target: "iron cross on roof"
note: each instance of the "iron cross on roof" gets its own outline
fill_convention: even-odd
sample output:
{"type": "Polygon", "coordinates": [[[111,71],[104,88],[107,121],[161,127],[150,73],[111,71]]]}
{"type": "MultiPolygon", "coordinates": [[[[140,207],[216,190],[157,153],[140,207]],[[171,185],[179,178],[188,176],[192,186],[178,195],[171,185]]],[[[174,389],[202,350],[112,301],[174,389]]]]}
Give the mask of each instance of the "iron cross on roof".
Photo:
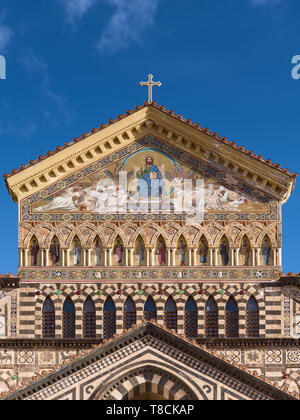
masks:
{"type": "Polygon", "coordinates": [[[154,82],[153,79],[153,75],[151,74],[149,74],[148,78],[148,82],[140,82],[140,86],[148,86],[148,101],[151,105],[152,101],[153,103],[152,98],[152,90],[154,86],[161,87],[162,85],[162,83],[160,82],[154,82]]]}

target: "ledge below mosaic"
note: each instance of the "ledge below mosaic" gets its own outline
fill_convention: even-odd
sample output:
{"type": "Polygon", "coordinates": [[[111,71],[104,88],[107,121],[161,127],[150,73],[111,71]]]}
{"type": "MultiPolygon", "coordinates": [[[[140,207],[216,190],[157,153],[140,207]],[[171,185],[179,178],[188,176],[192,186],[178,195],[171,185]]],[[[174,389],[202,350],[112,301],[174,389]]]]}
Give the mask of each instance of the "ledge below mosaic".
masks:
{"type": "Polygon", "coordinates": [[[218,280],[231,280],[242,281],[253,280],[278,281],[282,274],[279,267],[273,267],[260,269],[259,267],[249,268],[235,268],[225,269],[216,267],[212,268],[204,268],[186,269],[174,268],[157,269],[149,268],[145,269],[125,268],[118,268],[80,269],[76,268],[60,269],[35,269],[29,268],[20,270],[19,274],[21,281],[37,281],[41,282],[58,281],[93,281],[97,282],[102,281],[118,280],[122,281],[126,280],[137,281],[157,280],[162,281],[166,280],[181,281],[218,280]]]}

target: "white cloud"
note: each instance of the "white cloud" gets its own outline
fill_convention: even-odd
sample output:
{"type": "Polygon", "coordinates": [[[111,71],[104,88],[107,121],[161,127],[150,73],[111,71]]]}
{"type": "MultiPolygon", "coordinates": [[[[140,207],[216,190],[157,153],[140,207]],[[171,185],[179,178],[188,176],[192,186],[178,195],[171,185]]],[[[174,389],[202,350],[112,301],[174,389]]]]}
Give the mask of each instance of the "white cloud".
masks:
{"type": "Polygon", "coordinates": [[[74,22],[77,19],[81,19],[91,8],[95,4],[97,0],[59,0],[62,5],[63,6],[68,19],[70,22],[74,22]]]}
{"type": "Polygon", "coordinates": [[[2,12],[0,15],[0,54],[6,51],[11,41],[13,35],[13,31],[4,23],[5,16],[5,12],[2,12]]]}
{"type": "Polygon", "coordinates": [[[131,42],[142,45],[142,39],[141,37],[144,30],[152,26],[154,22],[154,19],[158,6],[160,0],[107,0],[105,1],[115,9],[111,18],[108,24],[104,29],[98,46],[102,52],[113,53],[126,48],[131,42]]]}
{"type": "Polygon", "coordinates": [[[70,114],[66,108],[62,96],[58,94],[58,93],[51,89],[51,80],[49,74],[48,65],[40,58],[36,56],[32,50],[28,50],[23,52],[21,57],[21,61],[27,73],[35,77],[36,74],[40,74],[41,80],[41,84],[43,92],[55,103],[60,111],[64,116],[68,122],[71,118],[70,114]]]}

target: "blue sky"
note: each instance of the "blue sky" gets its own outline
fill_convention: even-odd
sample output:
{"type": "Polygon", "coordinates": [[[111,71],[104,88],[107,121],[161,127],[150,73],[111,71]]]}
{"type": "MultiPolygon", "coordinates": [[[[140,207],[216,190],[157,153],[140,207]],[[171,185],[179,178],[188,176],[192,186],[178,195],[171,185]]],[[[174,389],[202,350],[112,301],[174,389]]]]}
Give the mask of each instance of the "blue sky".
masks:
{"type": "MultiPolygon", "coordinates": [[[[0,54],[5,56],[7,64],[7,80],[0,80],[0,112],[1,170],[5,173],[72,139],[146,100],[148,91],[137,84],[151,72],[163,83],[163,87],[154,89],[154,98],[158,103],[220,134],[290,170],[300,173],[299,115],[300,81],[291,77],[292,57],[300,54],[300,0],[33,0],[0,0],[0,54]]],[[[1,214],[0,273],[17,272],[17,205],[12,202],[3,181],[0,185],[1,214]]],[[[296,188],[291,198],[283,208],[284,271],[300,272],[300,266],[298,254],[300,189],[296,182],[296,188]]]]}

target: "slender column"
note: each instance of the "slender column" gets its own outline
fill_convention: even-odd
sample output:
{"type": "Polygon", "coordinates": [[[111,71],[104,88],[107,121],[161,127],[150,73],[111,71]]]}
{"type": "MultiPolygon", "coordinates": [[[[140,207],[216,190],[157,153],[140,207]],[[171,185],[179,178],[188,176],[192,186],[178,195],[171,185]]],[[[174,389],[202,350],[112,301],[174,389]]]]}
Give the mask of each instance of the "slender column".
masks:
{"type": "Polygon", "coordinates": [[[210,254],[210,266],[213,266],[214,264],[213,256],[214,250],[215,249],[211,249],[209,250],[210,254]]]}
{"type": "Polygon", "coordinates": [[[277,266],[277,249],[274,249],[273,254],[273,265],[276,266],[277,266]]]}
{"type": "Polygon", "coordinates": [[[88,266],[91,267],[91,249],[88,249],[88,266]]]}
{"type": "Polygon", "coordinates": [[[49,251],[47,248],[46,253],[46,267],[49,267],[49,251]]]}
{"type": "Polygon", "coordinates": [[[29,250],[25,249],[25,266],[28,267],[28,251],[29,250]]]}
{"type": "Polygon", "coordinates": [[[134,250],[132,249],[130,249],[130,266],[134,266],[135,265],[134,258],[134,250]]]}
{"type": "Polygon", "coordinates": [[[236,265],[239,266],[240,265],[239,262],[239,254],[240,250],[238,247],[236,250],[236,265]]]}
{"type": "Polygon", "coordinates": [[[83,251],[84,261],[83,265],[86,266],[87,265],[86,250],[85,248],[83,251]]]}
{"type": "Polygon", "coordinates": [[[234,266],[235,266],[235,257],[234,259],[235,255],[234,250],[233,248],[231,251],[231,265],[234,266]]]}
{"type": "Polygon", "coordinates": [[[255,249],[252,249],[252,265],[255,266],[256,266],[256,260],[255,249]]]}
{"type": "Polygon", "coordinates": [[[152,266],[156,265],[155,264],[155,249],[152,249],[152,266]]]}
{"type": "Polygon", "coordinates": [[[104,249],[104,264],[106,268],[108,264],[107,257],[107,249],[104,249]]]}
{"type": "Polygon", "coordinates": [[[174,248],[173,251],[173,265],[175,268],[176,264],[176,248],[174,248]]]}
{"type": "Polygon", "coordinates": [[[41,253],[41,266],[44,267],[44,251],[42,248],[41,253]]]}
{"type": "Polygon", "coordinates": [[[68,248],[67,253],[67,266],[70,267],[70,251],[68,248]]]}
{"type": "Polygon", "coordinates": [[[189,249],[189,265],[191,268],[192,264],[192,249],[189,249]]]}
{"type": "Polygon", "coordinates": [[[281,266],[282,266],[282,250],[280,247],[278,250],[278,265],[281,266]]]}
{"type": "Polygon", "coordinates": [[[218,248],[216,248],[215,250],[214,248],[215,254],[215,266],[219,265],[218,264],[218,248]]]}
{"type": "Polygon", "coordinates": [[[112,250],[110,247],[109,252],[109,266],[112,266],[112,250]]]}
{"type": "Polygon", "coordinates": [[[62,265],[64,268],[65,264],[65,250],[63,250],[61,251],[62,257],[62,265]]]}
{"type": "Polygon", "coordinates": [[[193,264],[195,267],[197,264],[197,249],[194,249],[193,251],[194,255],[194,259],[193,264]]]}
{"type": "Polygon", "coordinates": [[[170,268],[171,264],[171,249],[168,249],[168,265],[170,268]]]}
{"type": "Polygon", "coordinates": [[[260,263],[260,248],[259,248],[255,251],[257,251],[257,266],[258,266],[262,265],[260,263]]]}
{"type": "Polygon", "coordinates": [[[129,251],[127,248],[125,251],[126,263],[127,268],[129,264],[129,251]]]}
{"type": "Polygon", "coordinates": [[[23,267],[23,251],[21,248],[20,253],[20,266],[23,267]]]}
{"type": "Polygon", "coordinates": [[[145,250],[147,251],[147,267],[151,266],[150,265],[150,249],[145,250]]]}

